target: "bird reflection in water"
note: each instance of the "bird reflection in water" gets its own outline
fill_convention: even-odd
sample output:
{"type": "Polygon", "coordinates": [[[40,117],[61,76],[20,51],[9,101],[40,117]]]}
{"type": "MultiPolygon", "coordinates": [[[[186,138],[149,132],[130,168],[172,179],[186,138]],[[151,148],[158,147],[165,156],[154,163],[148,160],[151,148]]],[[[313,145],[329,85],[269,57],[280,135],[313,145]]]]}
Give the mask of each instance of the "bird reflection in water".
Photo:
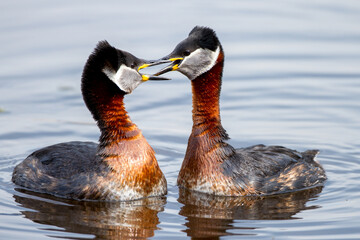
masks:
{"type": "Polygon", "coordinates": [[[217,196],[194,192],[181,188],[179,190],[179,197],[178,201],[183,204],[179,214],[186,217],[186,221],[185,226],[188,228],[184,231],[192,238],[207,238],[216,239],[222,236],[235,235],[228,230],[236,229],[239,232],[244,232],[236,235],[252,235],[251,230],[256,228],[240,227],[238,222],[234,227],[234,220],[282,220],[297,219],[296,214],[304,210],[315,209],[320,207],[316,205],[306,206],[308,201],[317,197],[322,190],[322,187],[318,187],[301,191],[291,193],[275,195],[263,197],[227,197],[217,196]]]}
{"type": "MultiPolygon", "coordinates": [[[[61,199],[47,195],[37,194],[23,190],[16,189],[24,194],[14,195],[15,201],[22,206],[31,210],[20,211],[25,217],[37,223],[56,226],[64,229],[63,231],[72,233],[85,234],[90,234],[89,239],[106,239],[112,239],[135,238],[139,239],[153,237],[159,223],[158,213],[164,210],[164,206],[166,202],[166,197],[156,197],[126,202],[108,202],[80,201],[61,199]]],[[[55,237],[61,237],[61,233],[57,236],[54,231],[54,236],[55,237]]],[[[59,232],[58,228],[53,230],[59,232]]],[[[87,239],[81,236],[80,239],[87,239]]]]}

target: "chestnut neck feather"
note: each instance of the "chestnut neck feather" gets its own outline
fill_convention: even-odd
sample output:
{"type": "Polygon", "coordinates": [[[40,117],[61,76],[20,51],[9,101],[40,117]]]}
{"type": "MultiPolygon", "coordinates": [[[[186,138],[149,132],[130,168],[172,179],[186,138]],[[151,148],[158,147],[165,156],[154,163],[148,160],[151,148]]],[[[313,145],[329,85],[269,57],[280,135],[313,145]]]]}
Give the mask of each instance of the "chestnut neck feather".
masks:
{"type": "Polygon", "coordinates": [[[124,102],[124,97],[125,93],[121,90],[101,72],[96,72],[92,74],[86,74],[89,72],[85,72],[82,84],[82,90],[85,103],[92,114],[101,132],[101,135],[99,139],[99,145],[98,154],[102,155],[103,158],[109,155],[113,156],[120,155],[125,155],[128,151],[124,150],[132,140],[137,140],[146,142],[145,138],[142,136],[141,132],[133,122],[132,122],[125,109],[124,102]]]}
{"type": "Polygon", "coordinates": [[[124,102],[124,94],[119,93],[108,99],[106,104],[100,106],[99,113],[100,118],[98,121],[98,125],[101,131],[100,142],[97,154],[106,165],[112,169],[111,176],[124,184],[141,192],[145,195],[150,194],[154,187],[164,178],[156,160],[154,151],[143,136],[140,129],[132,122],[125,109],[124,102]]]}
{"type": "Polygon", "coordinates": [[[221,123],[219,105],[219,101],[221,85],[221,81],[224,59],[223,51],[221,51],[215,65],[207,72],[192,80],[193,102],[193,125],[192,132],[189,138],[187,150],[178,178],[178,184],[190,188],[188,178],[195,179],[204,174],[209,175],[215,175],[219,172],[218,168],[218,164],[225,157],[226,152],[221,150],[225,147],[230,146],[223,141],[229,138],[221,123]]]}
{"type": "Polygon", "coordinates": [[[223,71],[224,57],[223,52],[221,51],[215,64],[209,71],[204,73],[192,81],[193,111],[193,123],[192,136],[207,135],[215,137],[217,136],[219,140],[227,139],[228,137],[225,131],[222,127],[221,123],[219,106],[219,102],[221,87],[222,69],[223,71]]]}
{"type": "Polygon", "coordinates": [[[123,93],[112,97],[110,101],[105,105],[101,106],[100,114],[101,118],[98,120],[98,124],[101,131],[100,141],[100,145],[106,145],[115,143],[119,143],[121,141],[127,141],[135,139],[141,134],[141,132],[134,123],[133,123],[128,115],[123,102],[124,97],[123,93]]]}
{"type": "Polygon", "coordinates": [[[164,178],[156,160],[154,151],[143,136],[140,129],[133,123],[127,113],[123,102],[124,98],[124,94],[118,94],[111,97],[107,104],[100,106],[98,125],[101,130],[100,142],[97,154],[100,158],[111,170],[110,176],[122,185],[126,185],[146,196],[152,192],[154,187],[164,178]]]}

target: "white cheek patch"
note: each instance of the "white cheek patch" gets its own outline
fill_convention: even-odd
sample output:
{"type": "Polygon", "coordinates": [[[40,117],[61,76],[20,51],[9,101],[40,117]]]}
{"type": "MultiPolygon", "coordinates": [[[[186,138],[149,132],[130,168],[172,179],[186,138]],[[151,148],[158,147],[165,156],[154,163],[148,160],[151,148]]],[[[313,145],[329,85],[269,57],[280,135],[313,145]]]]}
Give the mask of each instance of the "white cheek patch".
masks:
{"type": "Polygon", "coordinates": [[[112,81],[122,90],[127,93],[131,93],[136,87],[142,83],[142,78],[140,74],[137,71],[122,64],[116,73],[112,68],[106,67],[102,70],[106,75],[112,81]]]}
{"type": "Polygon", "coordinates": [[[195,78],[211,69],[215,64],[220,52],[220,47],[218,47],[215,52],[208,49],[198,49],[193,52],[188,56],[184,58],[184,59],[179,66],[178,72],[179,71],[185,75],[191,80],[195,79],[195,78]]]}

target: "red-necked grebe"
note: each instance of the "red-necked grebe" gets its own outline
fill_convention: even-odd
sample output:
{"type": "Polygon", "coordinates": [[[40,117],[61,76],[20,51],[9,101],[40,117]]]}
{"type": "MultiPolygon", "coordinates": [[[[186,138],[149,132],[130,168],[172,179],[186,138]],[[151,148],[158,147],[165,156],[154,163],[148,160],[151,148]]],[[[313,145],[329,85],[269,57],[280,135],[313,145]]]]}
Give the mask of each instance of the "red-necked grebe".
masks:
{"type": "Polygon", "coordinates": [[[153,196],[161,196],[167,194],[167,183],[155,157],[155,153],[138,128],[130,119],[125,109],[123,100],[125,95],[132,92],[139,84],[147,80],[161,80],[165,78],[138,74],[138,67],[148,62],[138,58],[127,52],[116,49],[107,42],[103,41],[98,43],[94,51],[89,57],[83,71],[81,89],[85,103],[96,121],[101,133],[98,144],[90,142],[69,142],[56,144],[36,151],[30,155],[14,169],[12,181],[16,184],[34,191],[67,198],[78,199],[112,201],[121,201],[137,199],[153,196]]]}
{"type": "Polygon", "coordinates": [[[173,51],[173,52],[158,62],[168,61],[173,63],[153,75],[158,75],[175,70],[181,72],[191,80],[193,97],[193,125],[192,132],[189,138],[186,154],[177,181],[179,186],[192,190],[217,195],[229,196],[266,195],[293,191],[322,185],[326,179],[325,171],[314,159],[318,151],[312,150],[300,152],[279,146],[269,146],[259,145],[236,149],[227,143],[228,135],[221,124],[219,106],[219,101],[224,61],[224,54],[223,49],[214,31],[206,27],[195,27],[186,39],[180,42],[173,51]]]}

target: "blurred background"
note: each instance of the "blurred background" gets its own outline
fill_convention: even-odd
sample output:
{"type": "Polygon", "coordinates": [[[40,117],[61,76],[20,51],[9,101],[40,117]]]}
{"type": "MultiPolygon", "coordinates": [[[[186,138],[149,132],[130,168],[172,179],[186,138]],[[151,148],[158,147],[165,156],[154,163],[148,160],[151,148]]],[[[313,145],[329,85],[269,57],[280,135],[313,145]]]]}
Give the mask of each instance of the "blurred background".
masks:
{"type": "Polygon", "coordinates": [[[182,238],[191,237],[277,239],[360,239],[359,221],[360,209],[360,137],[360,3],[354,0],[286,1],[277,0],[237,1],[233,0],[215,1],[80,1],[19,1],[0,2],[0,219],[1,239],[96,238],[128,237],[182,238]],[[326,169],[329,179],[321,191],[260,201],[254,203],[202,198],[180,194],[176,184],[176,179],[185,151],[192,124],[190,82],[178,72],[167,75],[174,80],[167,82],[146,82],[125,99],[127,109],[133,121],[137,124],[157,153],[158,160],[168,180],[169,194],[165,200],[136,203],[136,206],[91,206],[17,191],[11,181],[13,167],[35,150],[54,143],[76,140],[98,141],[99,131],[83,101],[80,90],[80,80],[83,66],[98,41],[106,40],[115,47],[128,51],[141,58],[154,59],[168,54],[196,25],[211,27],[216,31],[226,54],[221,100],[222,123],[231,138],[230,143],[238,148],[260,143],[283,146],[303,150],[314,148],[322,150],[318,158],[326,169]],[[79,218],[72,221],[76,210],[79,218]]]}

